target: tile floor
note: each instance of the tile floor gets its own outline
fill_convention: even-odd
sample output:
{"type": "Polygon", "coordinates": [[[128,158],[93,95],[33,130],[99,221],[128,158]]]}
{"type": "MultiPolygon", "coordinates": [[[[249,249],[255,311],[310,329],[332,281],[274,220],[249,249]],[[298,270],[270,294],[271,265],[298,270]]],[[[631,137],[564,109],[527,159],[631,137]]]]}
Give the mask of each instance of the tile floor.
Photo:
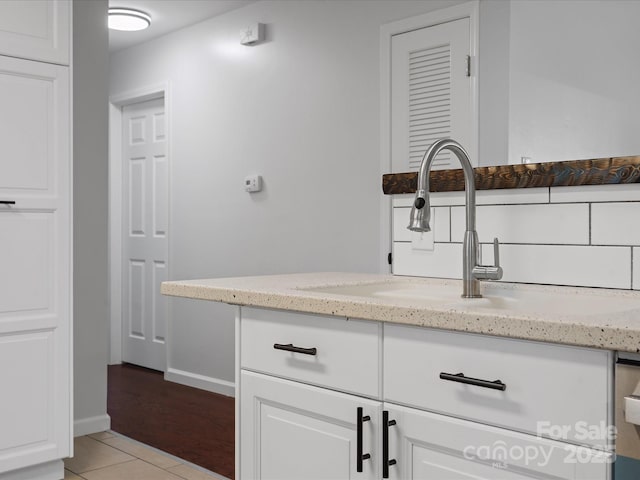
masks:
{"type": "Polygon", "coordinates": [[[65,460],[65,480],[76,480],[80,479],[91,480],[226,480],[226,478],[184,461],[176,457],[117,434],[110,431],[75,438],[74,446],[74,457],[65,460]]]}

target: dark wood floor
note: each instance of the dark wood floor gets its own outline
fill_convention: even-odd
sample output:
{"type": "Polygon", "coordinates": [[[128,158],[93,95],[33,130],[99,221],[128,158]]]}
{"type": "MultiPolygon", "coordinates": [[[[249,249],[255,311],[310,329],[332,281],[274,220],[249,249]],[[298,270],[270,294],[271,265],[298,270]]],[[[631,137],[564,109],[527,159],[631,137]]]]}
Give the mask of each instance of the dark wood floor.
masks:
{"type": "Polygon", "coordinates": [[[234,399],[224,396],[166,381],[162,373],[128,364],[108,366],[108,412],[111,417],[112,430],[149,445],[172,454],[224,476],[234,479],[234,399]]]}

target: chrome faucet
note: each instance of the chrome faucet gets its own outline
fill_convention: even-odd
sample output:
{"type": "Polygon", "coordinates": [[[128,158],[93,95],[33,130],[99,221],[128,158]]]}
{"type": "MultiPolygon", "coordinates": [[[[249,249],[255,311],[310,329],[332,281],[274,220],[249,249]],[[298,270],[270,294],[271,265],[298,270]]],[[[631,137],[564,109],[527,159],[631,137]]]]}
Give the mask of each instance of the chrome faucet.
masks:
{"type": "Polygon", "coordinates": [[[498,239],[494,238],[494,259],[495,265],[487,266],[481,265],[481,253],[476,228],[476,219],[475,186],[474,171],[466,151],[458,142],[446,138],[435,141],[424,154],[418,175],[418,185],[414,202],[412,207],[408,229],[412,231],[427,232],[431,230],[429,225],[431,210],[429,200],[429,180],[431,167],[434,159],[441,150],[448,149],[456,155],[462,166],[465,182],[466,229],[463,246],[463,298],[477,298],[482,297],[480,290],[480,280],[501,280],[503,272],[499,264],[499,246],[498,239]]]}

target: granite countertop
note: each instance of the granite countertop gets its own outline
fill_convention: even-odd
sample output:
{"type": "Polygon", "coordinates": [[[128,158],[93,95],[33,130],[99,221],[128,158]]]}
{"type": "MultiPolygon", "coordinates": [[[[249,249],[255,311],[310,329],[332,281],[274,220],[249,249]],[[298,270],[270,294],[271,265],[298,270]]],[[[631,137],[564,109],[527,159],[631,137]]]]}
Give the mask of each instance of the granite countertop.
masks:
{"type": "Polygon", "coordinates": [[[462,290],[461,281],[396,276],[390,275],[346,273],[307,273],[163,282],[161,292],[166,295],[214,301],[237,305],[269,308],[381,321],[386,322],[435,328],[630,352],[640,352],[640,292],[590,288],[546,286],[483,282],[481,288],[485,299],[460,299],[459,294],[462,290]],[[360,295],[359,291],[391,291],[391,295],[360,295]],[[446,292],[447,299],[438,298],[439,292],[446,292]],[[419,297],[424,288],[425,298],[419,297]]]}

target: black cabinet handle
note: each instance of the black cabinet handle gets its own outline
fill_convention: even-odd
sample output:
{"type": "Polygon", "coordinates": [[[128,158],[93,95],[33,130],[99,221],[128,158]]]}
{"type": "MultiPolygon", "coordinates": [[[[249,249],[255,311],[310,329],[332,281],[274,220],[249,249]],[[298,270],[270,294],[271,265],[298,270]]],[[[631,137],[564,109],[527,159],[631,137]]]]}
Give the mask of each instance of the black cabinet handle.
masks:
{"type": "Polygon", "coordinates": [[[491,381],[476,378],[466,377],[463,373],[453,374],[441,372],[439,376],[440,379],[476,386],[492,389],[504,391],[506,390],[506,384],[499,380],[491,381]]]}
{"type": "Polygon", "coordinates": [[[363,423],[370,420],[370,416],[363,416],[363,407],[358,407],[357,410],[357,460],[357,472],[363,472],[363,461],[369,459],[370,455],[369,453],[363,454],[363,423]]]}
{"type": "Polygon", "coordinates": [[[274,344],[273,348],[277,350],[281,350],[309,355],[315,356],[317,353],[317,348],[307,348],[297,347],[290,343],[291,344],[274,344]]]}
{"type": "Polygon", "coordinates": [[[0,204],[5,205],[15,205],[16,203],[15,201],[7,200],[0,200],[0,204]]]}
{"type": "Polygon", "coordinates": [[[389,466],[395,465],[397,463],[395,459],[389,459],[389,427],[396,425],[396,420],[389,420],[389,412],[383,409],[383,430],[382,434],[383,450],[383,462],[382,466],[383,468],[382,479],[389,479],[389,466]]]}

